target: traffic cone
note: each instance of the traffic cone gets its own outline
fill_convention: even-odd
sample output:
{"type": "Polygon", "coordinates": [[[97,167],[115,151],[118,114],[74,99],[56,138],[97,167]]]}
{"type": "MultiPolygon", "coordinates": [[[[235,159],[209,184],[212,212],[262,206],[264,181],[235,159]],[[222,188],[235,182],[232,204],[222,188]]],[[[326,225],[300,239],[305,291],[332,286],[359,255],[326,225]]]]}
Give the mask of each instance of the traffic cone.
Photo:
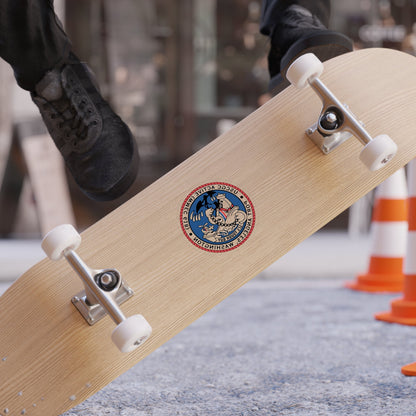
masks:
{"type": "Polygon", "coordinates": [[[402,374],[406,375],[407,376],[416,376],[416,362],[414,363],[413,363],[403,366],[401,370],[402,374]]]}
{"type": "Polygon", "coordinates": [[[369,269],[366,274],[358,275],[355,281],[345,283],[347,288],[359,291],[374,292],[402,292],[404,277],[403,270],[403,263],[406,247],[408,224],[408,210],[406,178],[404,169],[400,169],[380,185],[376,190],[371,228],[372,242],[371,255],[369,263],[369,269]]]}
{"type": "Polygon", "coordinates": [[[416,159],[413,159],[408,166],[409,198],[409,227],[406,256],[404,263],[404,280],[403,297],[392,301],[391,304],[391,311],[377,314],[376,319],[387,322],[416,326],[416,235],[416,159]]]}

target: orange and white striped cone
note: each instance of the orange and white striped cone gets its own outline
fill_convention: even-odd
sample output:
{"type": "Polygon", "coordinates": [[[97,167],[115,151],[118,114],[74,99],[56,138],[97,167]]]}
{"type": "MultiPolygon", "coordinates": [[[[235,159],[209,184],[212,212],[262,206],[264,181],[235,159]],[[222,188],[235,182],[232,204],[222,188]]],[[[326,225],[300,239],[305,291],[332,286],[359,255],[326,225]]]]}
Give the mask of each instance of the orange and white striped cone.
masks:
{"type": "Polygon", "coordinates": [[[377,314],[376,319],[387,322],[416,326],[416,239],[416,159],[413,159],[408,166],[409,198],[409,226],[406,255],[404,263],[404,278],[403,297],[392,301],[391,304],[391,311],[377,314]]]}
{"type": "Polygon", "coordinates": [[[374,292],[402,292],[404,277],[403,270],[403,264],[406,248],[408,221],[407,187],[404,169],[400,169],[380,185],[376,191],[371,228],[372,244],[368,272],[357,276],[355,281],[346,283],[347,288],[359,291],[374,292]]]}

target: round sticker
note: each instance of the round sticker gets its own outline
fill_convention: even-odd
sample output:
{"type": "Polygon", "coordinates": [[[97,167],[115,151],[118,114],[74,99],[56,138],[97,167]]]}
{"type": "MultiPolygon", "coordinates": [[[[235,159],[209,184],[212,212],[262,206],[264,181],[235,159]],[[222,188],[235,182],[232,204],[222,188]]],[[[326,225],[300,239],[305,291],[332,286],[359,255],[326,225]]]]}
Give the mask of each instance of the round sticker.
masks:
{"type": "Polygon", "coordinates": [[[247,240],[253,231],[255,220],[255,213],[253,205],[248,196],[240,189],[230,184],[218,182],[202,185],[191,192],[187,197],[182,205],[180,217],[183,231],[190,242],[201,249],[212,252],[225,252],[237,248],[247,240]]]}

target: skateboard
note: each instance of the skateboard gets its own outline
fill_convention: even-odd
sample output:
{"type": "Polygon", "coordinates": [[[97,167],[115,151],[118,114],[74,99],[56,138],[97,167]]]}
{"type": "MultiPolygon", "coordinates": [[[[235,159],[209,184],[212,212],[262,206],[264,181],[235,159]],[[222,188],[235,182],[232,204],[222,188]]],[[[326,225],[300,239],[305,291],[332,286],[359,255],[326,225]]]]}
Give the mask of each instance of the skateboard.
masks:
{"type": "Polygon", "coordinates": [[[59,415],[85,400],[144,358],[336,216],[416,156],[416,118],[416,58],[394,50],[368,49],[340,56],[322,65],[312,54],[294,62],[287,75],[293,85],[262,106],[234,127],[80,235],[71,227],[64,224],[45,235],[42,245],[48,256],[21,276],[0,299],[0,415],[59,415]]]}

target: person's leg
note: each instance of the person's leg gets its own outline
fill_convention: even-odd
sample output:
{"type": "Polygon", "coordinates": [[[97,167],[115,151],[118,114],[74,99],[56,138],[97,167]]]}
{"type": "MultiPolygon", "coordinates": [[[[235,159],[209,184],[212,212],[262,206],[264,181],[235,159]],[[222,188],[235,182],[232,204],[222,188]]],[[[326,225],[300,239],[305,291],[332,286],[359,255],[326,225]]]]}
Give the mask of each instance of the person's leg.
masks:
{"type": "Polygon", "coordinates": [[[12,66],[18,83],[23,88],[29,91],[34,102],[37,106],[52,138],[60,151],[70,172],[83,192],[93,199],[100,200],[110,200],[122,196],[136,178],[138,167],[138,156],[136,142],[127,126],[114,112],[98,91],[93,74],[86,65],[79,60],[71,50],[71,44],[54,12],[52,0],[0,0],[0,56],[12,66]]]}
{"type": "Polygon", "coordinates": [[[35,86],[42,78],[47,71],[62,64],[69,55],[71,44],[54,12],[52,0],[0,0],[0,57],[7,61],[13,68],[17,82],[23,88],[30,91],[34,90],[35,86]]]}
{"type": "Polygon", "coordinates": [[[278,93],[289,85],[285,77],[286,70],[296,58],[305,53],[311,52],[318,56],[320,60],[324,61],[349,51],[353,49],[352,41],[342,34],[327,29],[330,15],[330,0],[263,0],[260,30],[263,34],[269,36],[271,44],[268,60],[271,79],[270,84],[271,93],[278,93]]]}

